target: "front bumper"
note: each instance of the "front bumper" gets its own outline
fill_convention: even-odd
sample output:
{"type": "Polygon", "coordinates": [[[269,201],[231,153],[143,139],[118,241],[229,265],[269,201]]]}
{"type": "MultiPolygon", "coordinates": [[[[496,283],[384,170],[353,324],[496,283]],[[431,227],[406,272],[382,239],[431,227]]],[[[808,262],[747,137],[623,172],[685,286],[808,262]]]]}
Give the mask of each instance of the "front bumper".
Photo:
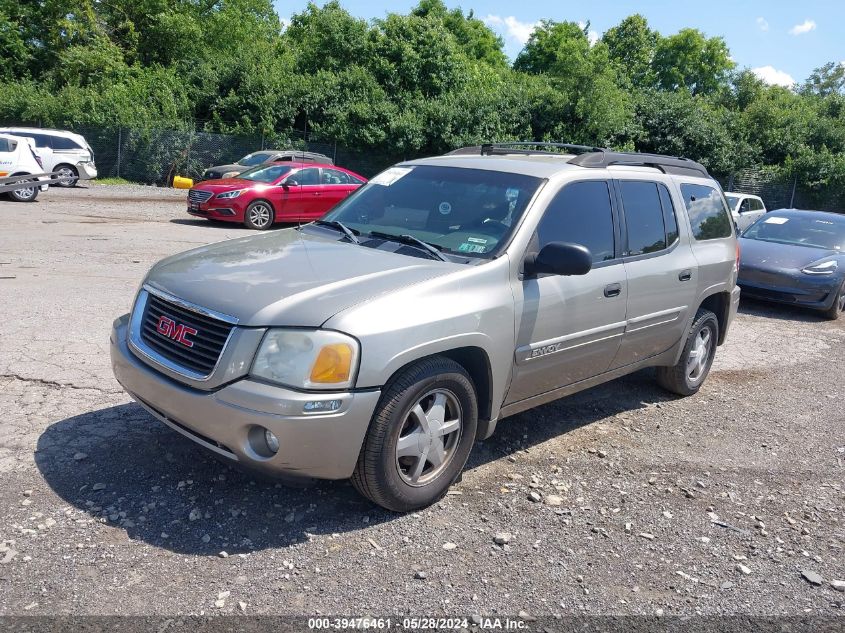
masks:
{"type": "Polygon", "coordinates": [[[87,162],[80,162],[75,165],[80,180],[87,180],[96,178],[98,174],[95,163],[92,161],[87,162]]]}
{"type": "Polygon", "coordinates": [[[743,296],[768,301],[822,310],[830,309],[836,299],[842,280],[840,275],[821,276],[815,277],[799,273],[793,274],[784,272],[776,273],[752,269],[740,270],[737,283],[742,287],[743,296]]]}
{"type": "Polygon", "coordinates": [[[342,479],[351,476],[380,393],[376,390],[339,393],[304,393],[243,378],[214,391],[204,391],[183,385],[164,376],[139,360],[127,346],[128,314],[114,321],[110,339],[111,361],[115,377],[128,394],[158,419],[195,442],[216,453],[250,468],[272,475],[284,474],[327,479],[342,479]],[[330,413],[303,414],[305,402],[335,400],[340,402],[337,410],[330,413]],[[278,437],[280,448],[275,455],[269,456],[263,441],[263,429],[268,429],[278,437]]]}

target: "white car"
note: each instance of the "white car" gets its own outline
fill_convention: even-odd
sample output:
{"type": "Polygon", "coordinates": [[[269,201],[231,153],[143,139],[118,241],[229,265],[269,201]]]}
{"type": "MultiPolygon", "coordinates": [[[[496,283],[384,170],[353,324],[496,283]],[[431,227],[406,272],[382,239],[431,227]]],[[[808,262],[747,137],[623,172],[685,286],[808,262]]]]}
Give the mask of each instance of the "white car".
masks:
{"type": "Polygon", "coordinates": [[[73,187],[77,181],[96,178],[97,170],[94,161],[93,151],[83,136],[68,131],[38,128],[14,127],[12,128],[0,128],[0,132],[33,139],[37,151],[43,162],[44,171],[51,173],[58,172],[60,180],[57,184],[63,187],[73,187]]]}
{"type": "Polygon", "coordinates": [[[728,202],[734,220],[740,231],[744,231],[759,218],[767,213],[765,205],[759,196],[739,193],[726,192],[725,196],[728,202]]]}
{"type": "MultiPolygon", "coordinates": [[[[45,173],[40,158],[36,153],[34,143],[32,139],[0,133],[0,192],[9,183],[5,180],[14,176],[45,173]]],[[[14,200],[22,202],[30,202],[36,199],[39,191],[46,191],[49,185],[45,184],[36,185],[33,181],[33,186],[15,189],[8,191],[8,195],[14,200]]],[[[49,181],[48,176],[37,176],[32,180],[49,181]]]]}

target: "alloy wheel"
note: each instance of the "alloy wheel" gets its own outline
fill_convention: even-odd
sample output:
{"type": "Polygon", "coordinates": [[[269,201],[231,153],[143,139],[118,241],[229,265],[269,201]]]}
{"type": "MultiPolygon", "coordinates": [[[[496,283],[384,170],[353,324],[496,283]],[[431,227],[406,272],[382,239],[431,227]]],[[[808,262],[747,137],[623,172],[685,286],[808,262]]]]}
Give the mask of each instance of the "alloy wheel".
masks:
{"type": "Polygon", "coordinates": [[[260,203],[252,206],[249,211],[249,218],[253,225],[258,228],[264,228],[270,224],[272,213],[268,206],[262,203],[260,203]]]}
{"type": "Polygon", "coordinates": [[[461,436],[462,428],[462,413],[460,404],[455,394],[445,389],[435,389],[422,396],[409,411],[403,424],[396,446],[396,464],[400,477],[410,486],[423,486],[435,479],[447,466],[453,458],[461,436]]]}
{"type": "Polygon", "coordinates": [[[687,362],[687,375],[690,381],[694,383],[701,379],[707,368],[710,356],[712,341],[712,333],[709,327],[704,327],[698,333],[689,354],[687,362]]]}

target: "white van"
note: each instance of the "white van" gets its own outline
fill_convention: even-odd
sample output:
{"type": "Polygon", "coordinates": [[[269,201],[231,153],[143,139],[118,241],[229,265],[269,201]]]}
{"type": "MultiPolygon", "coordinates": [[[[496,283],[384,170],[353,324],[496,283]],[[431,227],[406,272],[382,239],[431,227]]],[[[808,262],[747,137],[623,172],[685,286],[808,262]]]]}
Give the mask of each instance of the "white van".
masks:
{"type": "Polygon", "coordinates": [[[0,132],[33,139],[37,152],[42,159],[44,170],[49,173],[58,172],[61,179],[57,184],[63,187],[73,187],[77,181],[96,178],[97,172],[94,160],[93,151],[83,136],[68,131],[38,128],[14,127],[12,128],[0,128],[0,132]]]}
{"type": "MultiPolygon", "coordinates": [[[[45,172],[40,158],[36,153],[34,143],[32,139],[0,133],[0,179],[4,179],[14,176],[33,174],[41,174],[45,172]]],[[[22,202],[30,202],[36,199],[39,191],[46,191],[49,185],[45,184],[36,185],[34,182],[32,187],[20,188],[8,192],[9,196],[14,200],[22,202]]],[[[37,176],[33,180],[46,181],[50,179],[46,176],[37,176]]],[[[0,180],[0,189],[5,181],[0,180]]]]}
{"type": "Polygon", "coordinates": [[[740,231],[743,231],[768,212],[763,201],[759,196],[748,194],[729,192],[725,192],[725,196],[729,204],[730,209],[735,222],[740,231]]]}

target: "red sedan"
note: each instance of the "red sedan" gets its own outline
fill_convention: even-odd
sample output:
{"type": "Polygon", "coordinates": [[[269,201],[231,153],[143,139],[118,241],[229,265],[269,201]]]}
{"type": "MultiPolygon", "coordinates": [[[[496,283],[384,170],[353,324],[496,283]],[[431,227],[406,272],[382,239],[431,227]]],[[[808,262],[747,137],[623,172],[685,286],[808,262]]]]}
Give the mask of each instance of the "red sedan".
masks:
{"type": "Polygon", "coordinates": [[[218,220],[243,223],[249,228],[263,230],[270,228],[274,222],[287,222],[310,221],[317,219],[367,181],[364,177],[345,169],[331,165],[291,162],[261,165],[241,173],[238,177],[199,182],[188,193],[188,214],[218,220]]]}

